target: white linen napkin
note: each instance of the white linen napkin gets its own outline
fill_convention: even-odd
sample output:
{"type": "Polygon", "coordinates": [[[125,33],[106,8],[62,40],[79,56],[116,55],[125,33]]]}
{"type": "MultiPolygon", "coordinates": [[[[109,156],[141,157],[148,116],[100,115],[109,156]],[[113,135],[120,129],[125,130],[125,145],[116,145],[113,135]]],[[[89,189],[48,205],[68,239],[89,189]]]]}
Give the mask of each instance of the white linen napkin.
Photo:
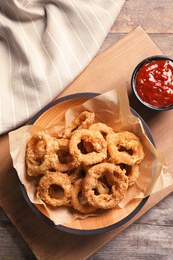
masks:
{"type": "Polygon", "coordinates": [[[124,4],[125,0],[0,0],[0,135],[20,126],[28,120],[47,104],[51,101],[77,77],[91,61],[98,51],[109,31],[124,4]]]}

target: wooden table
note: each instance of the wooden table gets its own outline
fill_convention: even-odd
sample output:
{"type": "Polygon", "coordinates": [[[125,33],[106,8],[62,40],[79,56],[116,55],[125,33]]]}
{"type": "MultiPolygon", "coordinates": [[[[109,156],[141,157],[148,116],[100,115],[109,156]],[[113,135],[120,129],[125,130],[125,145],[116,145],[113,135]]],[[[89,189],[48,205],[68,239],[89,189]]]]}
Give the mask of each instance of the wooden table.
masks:
{"type": "MultiPolygon", "coordinates": [[[[149,259],[162,259],[171,260],[173,253],[173,195],[171,194],[133,223],[130,227],[127,228],[102,247],[102,248],[89,258],[90,260],[105,259],[119,260],[122,259],[132,260],[149,259]]],[[[100,51],[101,53],[103,51],[127,34],[139,25],[147,32],[152,39],[166,55],[173,57],[173,46],[172,42],[173,30],[173,21],[172,17],[173,9],[173,4],[172,0],[152,0],[154,1],[144,0],[139,1],[131,0],[127,0],[118,18],[112,28],[109,34],[105,40],[100,51]]],[[[35,257],[13,225],[2,210],[0,210],[0,259],[35,259],[35,257]]],[[[162,136],[157,135],[157,138],[155,139],[156,145],[162,143],[161,140],[162,136]]],[[[2,138],[0,141],[2,145],[2,138]]]]}

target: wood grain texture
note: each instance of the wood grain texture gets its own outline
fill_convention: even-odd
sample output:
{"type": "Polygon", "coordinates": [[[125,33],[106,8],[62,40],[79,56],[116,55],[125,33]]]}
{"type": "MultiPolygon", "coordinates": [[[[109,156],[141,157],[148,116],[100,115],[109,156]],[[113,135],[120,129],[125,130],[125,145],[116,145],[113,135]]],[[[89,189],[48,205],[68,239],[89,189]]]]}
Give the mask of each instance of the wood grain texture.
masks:
{"type": "Polygon", "coordinates": [[[173,9],[173,5],[171,0],[145,0],[138,1],[132,0],[127,0],[119,16],[113,26],[110,32],[106,38],[100,50],[100,52],[104,50],[109,46],[120,39],[125,35],[135,28],[140,25],[147,33],[155,43],[162,51],[166,55],[173,57],[173,47],[172,43],[173,25],[172,13],[173,9]]]}
{"type": "MultiPolygon", "coordinates": [[[[171,194],[161,201],[137,220],[130,226],[116,236],[111,232],[106,236],[110,238],[105,240],[105,235],[97,237],[89,238],[87,242],[84,237],[79,238],[75,236],[67,236],[65,240],[63,235],[58,242],[56,250],[59,250],[64,243],[74,245],[81,242],[83,246],[83,255],[80,259],[84,259],[88,248],[93,249],[92,252],[95,252],[96,246],[101,249],[93,255],[87,256],[91,260],[100,260],[104,259],[117,260],[125,259],[130,260],[154,260],[161,259],[172,260],[173,248],[173,241],[172,237],[173,231],[173,195],[171,194]]],[[[158,46],[166,55],[173,56],[173,47],[172,43],[173,23],[172,15],[173,11],[173,5],[172,0],[153,0],[152,2],[148,0],[134,1],[136,0],[127,0],[119,16],[102,46],[100,53],[116,42],[139,25],[141,25],[158,46]]],[[[36,259],[34,255],[17,231],[15,227],[1,209],[0,214],[0,259],[36,259]]],[[[172,148],[171,139],[165,143],[165,139],[162,135],[163,128],[167,125],[167,116],[158,114],[148,115],[145,110],[143,113],[140,108],[131,98],[131,103],[141,111],[150,127],[158,148],[164,155],[172,153],[172,148]],[[154,128],[156,121],[159,128],[154,128]],[[164,124],[161,122],[164,116],[164,124]]],[[[25,201],[21,199],[21,195],[19,191],[15,191],[13,187],[9,185],[7,192],[12,192],[14,196],[11,206],[15,203],[20,203],[20,210],[25,207],[25,218],[29,213],[33,223],[28,231],[23,224],[18,230],[23,232],[24,239],[28,234],[29,240],[33,242],[30,245],[32,249],[33,243],[35,243],[35,252],[39,252],[39,246],[43,238],[36,236],[33,241],[33,236],[36,235],[35,225],[40,225],[39,219],[33,214],[31,214],[29,207],[26,209],[25,201]]],[[[4,153],[1,157],[1,174],[11,169],[11,159],[4,153]]],[[[2,151],[8,150],[7,136],[2,136],[0,139],[2,151]]],[[[5,181],[0,185],[5,185],[6,181],[10,179],[12,172],[9,172],[5,181]]],[[[53,242],[53,229],[43,236],[51,236],[53,242]]],[[[55,251],[54,243],[48,243],[49,249],[55,251]]],[[[45,258],[44,253],[40,257],[40,259],[57,259],[50,256],[45,258]]],[[[58,259],[64,259],[66,252],[62,251],[61,255],[58,259]]],[[[169,155],[168,164],[172,166],[172,157],[169,155]]],[[[168,135],[172,137],[172,128],[168,128],[168,135]]],[[[78,259],[78,256],[74,256],[71,250],[71,259],[78,259]]],[[[20,223],[21,219],[15,215],[15,221],[20,223]]],[[[172,111],[169,111],[168,118],[172,117],[172,111]]],[[[43,229],[47,225],[43,222],[43,229]]],[[[14,183],[17,183],[17,177],[14,183]]],[[[6,193],[1,195],[5,197],[6,193]]]]}

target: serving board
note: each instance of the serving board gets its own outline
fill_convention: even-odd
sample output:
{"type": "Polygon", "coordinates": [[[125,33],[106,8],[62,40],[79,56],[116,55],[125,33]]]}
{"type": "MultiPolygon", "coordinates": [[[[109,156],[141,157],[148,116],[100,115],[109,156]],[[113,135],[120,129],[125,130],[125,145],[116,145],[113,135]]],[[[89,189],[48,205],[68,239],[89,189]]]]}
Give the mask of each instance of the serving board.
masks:
{"type": "MultiPolygon", "coordinates": [[[[173,185],[161,191],[156,194],[152,194],[140,212],[123,225],[109,232],[97,235],[86,235],[82,236],[71,234],[55,229],[33,212],[24,199],[20,190],[16,173],[12,166],[9,150],[8,136],[4,135],[0,137],[1,150],[0,157],[1,164],[0,175],[0,204],[3,209],[38,259],[58,259],[69,260],[76,259],[76,254],[79,259],[86,259],[111,239],[126,228],[147,211],[154,206],[173,191],[173,185]]],[[[85,92],[95,92],[102,93],[110,90],[114,88],[119,84],[127,86],[129,96],[130,104],[144,119],[148,125],[154,138],[156,146],[159,152],[163,154],[170,170],[173,168],[173,162],[171,158],[172,147],[170,141],[172,134],[171,126],[173,123],[172,111],[161,112],[155,112],[143,107],[138,102],[132,95],[130,85],[130,78],[134,68],[140,60],[149,56],[162,53],[141,27],[137,28],[109,48],[94,59],[81,75],[70,85],[64,90],[58,98],[74,93],[85,92]]]]}

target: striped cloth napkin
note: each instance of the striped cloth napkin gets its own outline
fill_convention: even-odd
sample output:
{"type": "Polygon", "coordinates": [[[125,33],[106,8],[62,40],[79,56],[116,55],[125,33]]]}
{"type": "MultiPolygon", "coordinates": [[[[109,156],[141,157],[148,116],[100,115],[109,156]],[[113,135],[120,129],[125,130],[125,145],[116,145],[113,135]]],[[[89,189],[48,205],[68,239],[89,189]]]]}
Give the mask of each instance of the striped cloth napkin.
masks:
{"type": "Polygon", "coordinates": [[[4,0],[0,2],[0,102],[0,134],[10,131],[20,126],[27,121],[60,93],[78,76],[91,61],[98,51],[113,24],[123,5],[126,0],[4,0]]]}

